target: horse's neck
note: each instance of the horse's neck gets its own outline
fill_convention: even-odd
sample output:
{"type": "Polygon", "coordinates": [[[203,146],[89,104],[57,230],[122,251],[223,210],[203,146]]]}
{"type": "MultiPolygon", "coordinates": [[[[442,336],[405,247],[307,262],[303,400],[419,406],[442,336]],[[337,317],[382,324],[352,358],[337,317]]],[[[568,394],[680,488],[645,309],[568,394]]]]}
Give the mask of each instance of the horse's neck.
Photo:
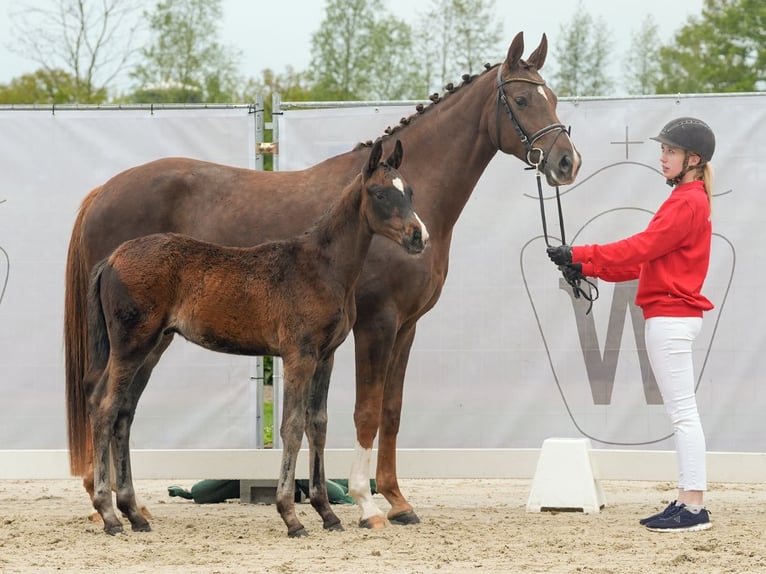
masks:
{"type": "Polygon", "coordinates": [[[325,216],[320,219],[310,236],[318,251],[317,263],[330,266],[338,282],[348,289],[352,288],[360,275],[363,264],[371,243],[373,234],[361,210],[362,192],[361,177],[357,177],[352,184],[345,189],[336,203],[325,216]]]}
{"type": "Polygon", "coordinates": [[[416,209],[421,217],[428,225],[431,238],[448,237],[478,181],[497,150],[489,137],[486,113],[494,113],[494,107],[488,104],[495,96],[494,85],[489,74],[485,73],[425,110],[421,116],[412,118],[410,124],[394,132],[394,137],[401,139],[405,150],[402,172],[413,187],[416,209]]]}

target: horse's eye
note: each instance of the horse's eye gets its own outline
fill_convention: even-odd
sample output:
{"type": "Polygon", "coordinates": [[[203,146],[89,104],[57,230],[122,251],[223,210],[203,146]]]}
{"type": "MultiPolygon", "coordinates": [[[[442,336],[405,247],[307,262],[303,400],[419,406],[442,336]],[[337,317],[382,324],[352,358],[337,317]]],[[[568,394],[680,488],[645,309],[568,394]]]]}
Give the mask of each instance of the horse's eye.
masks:
{"type": "Polygon", "coordinates": [[[527,99],[523,97],[516,97],[515,100],[516,104],[521,107],[525,107],[527,104],[527,99]]]}

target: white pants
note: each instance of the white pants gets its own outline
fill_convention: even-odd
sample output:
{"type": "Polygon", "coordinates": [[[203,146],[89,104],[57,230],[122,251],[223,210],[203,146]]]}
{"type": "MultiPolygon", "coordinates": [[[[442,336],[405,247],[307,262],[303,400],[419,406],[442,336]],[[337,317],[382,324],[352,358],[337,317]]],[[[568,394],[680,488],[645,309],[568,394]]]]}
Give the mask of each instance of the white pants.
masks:
{"type": "Polygon", "coordinates": [[[705,491],[707,486],[706,471],[706,443],[696,402],[692,354],[692,343],[701,330],[702,318],[696,317],[656,317],[645,320],[645,340],[649,359],[667,411],[673,424],[679,471],[679,489],[684,490],[705,491]]]}

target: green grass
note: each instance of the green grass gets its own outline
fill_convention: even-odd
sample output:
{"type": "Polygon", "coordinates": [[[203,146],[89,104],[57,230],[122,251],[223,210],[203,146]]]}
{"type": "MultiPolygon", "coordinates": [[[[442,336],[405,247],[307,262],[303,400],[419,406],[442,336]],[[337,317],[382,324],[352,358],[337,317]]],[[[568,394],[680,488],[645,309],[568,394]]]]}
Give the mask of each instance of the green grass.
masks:
{"type": "Polygon", "coordinates": [[[266,402],[264,405],[264,446],[267,448],[273,448],[273,402],[266,402]]]}

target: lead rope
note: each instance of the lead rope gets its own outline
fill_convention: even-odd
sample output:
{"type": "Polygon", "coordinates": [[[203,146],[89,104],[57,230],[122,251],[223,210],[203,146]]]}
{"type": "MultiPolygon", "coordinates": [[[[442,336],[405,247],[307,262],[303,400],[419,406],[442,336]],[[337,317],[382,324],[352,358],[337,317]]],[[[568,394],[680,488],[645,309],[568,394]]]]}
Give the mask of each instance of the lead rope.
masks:
{"type": "MultiPolygon", "coordinates": [[[[586,311],[586,315],[590,313],[594,301],[598,298],[599,294],[598,288],[596,284],[580,273],[572,271],[568,273],[565,270],[564,266],[558,266],[563,276],[572,289],[573,294],[576,299],[582,297],[589,302],[588,308],[586,311]],[[584,281],[588,286],[588,291],[584,290],[581,285],[584,281]]],[[[535,169],[544,239],[547,247],[552,247],[548,234],[541,179],[541,173],[539,167],[542,162],[542,149],[540,153],[539,163],[533,163],[531,169],[535,169]]],[[[559,186],[556,186],[556,199],[561,238],[561,244],[566,244],[565,233],[559,186]]]]}

